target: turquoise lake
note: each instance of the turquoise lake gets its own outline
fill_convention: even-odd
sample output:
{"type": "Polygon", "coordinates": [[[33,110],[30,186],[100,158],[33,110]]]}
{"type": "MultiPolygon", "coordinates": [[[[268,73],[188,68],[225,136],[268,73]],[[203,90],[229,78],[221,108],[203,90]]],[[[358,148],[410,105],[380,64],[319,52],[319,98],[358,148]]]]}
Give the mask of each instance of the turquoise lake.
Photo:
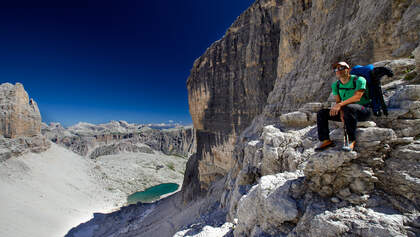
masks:
{"type": "Polygon", "coordinates": [[[178,189],[179,185],[175,183],[163,183],[146,189],[146,190],[139,192],[137,192],[127,197],[127,203],[130,204],[134,204],[140,201],[140,202],[144,202],[148,203],[153,202],[157,200],[163,195],[176,191],[178,189]]]}

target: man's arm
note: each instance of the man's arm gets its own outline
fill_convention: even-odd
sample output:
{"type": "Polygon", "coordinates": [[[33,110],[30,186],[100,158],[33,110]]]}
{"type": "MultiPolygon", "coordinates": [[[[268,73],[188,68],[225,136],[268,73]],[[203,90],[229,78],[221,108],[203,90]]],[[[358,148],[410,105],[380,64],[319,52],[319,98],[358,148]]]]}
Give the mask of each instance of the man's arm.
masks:
{"type": "MultiPolygon", "coordinates": [[[[333,116],[337,115],[341,109],[341,107],[346,105],[349,104],[359,102],[362,97],[364,93],[364,90],[357,90],[354,95],[348,99],[344,101],[336,103],[336,104],[330,111],[330,115],[333,116]]],[[[337,102],[337,97],[336,100],[337,102]]]]}
{"type": "Polygon", "coordinates": [[[344,105],[355,103],[360,101],[363,95],[365,90],[360,90],[356,91],[354,95],[348,99],[344,101],[338,103],[342,106],[346,106],[344,105]]]}
{"type": "Polygon", "coordinates": [[[340,96],[336,95],[335,94],[334,98],[335,96],[336,104],[341,102],[340,96]]]}

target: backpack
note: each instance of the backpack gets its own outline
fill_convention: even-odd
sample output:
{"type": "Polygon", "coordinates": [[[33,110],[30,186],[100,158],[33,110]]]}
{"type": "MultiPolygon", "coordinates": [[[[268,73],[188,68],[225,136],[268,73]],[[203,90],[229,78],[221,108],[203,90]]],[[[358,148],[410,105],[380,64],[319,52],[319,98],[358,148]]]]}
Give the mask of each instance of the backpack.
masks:
{"type": "MultiPolygon", "coordinates": [[[[381,110],[383,111],[384,115],[388,116],[388,111],[383,97],[383,93],[381,87],[381,78],[385,75],[391,77],[394,75],[391,69],[384,67],[375,67],[371,64],[365,66],[357,65],[350,71],[350,75],[360,76],[364,77],[367,81],[368,95],[371,102],[370,106],[372,107],[373,113],[376,116],[381,116],[381,110]]],[[[352,89],[356,88],[356,80],[353,80],[353,84],[354,84],[352,89]]],[[[337,90],[344,88],[339,88],[339,79],[337,85],[337,90]]]]}

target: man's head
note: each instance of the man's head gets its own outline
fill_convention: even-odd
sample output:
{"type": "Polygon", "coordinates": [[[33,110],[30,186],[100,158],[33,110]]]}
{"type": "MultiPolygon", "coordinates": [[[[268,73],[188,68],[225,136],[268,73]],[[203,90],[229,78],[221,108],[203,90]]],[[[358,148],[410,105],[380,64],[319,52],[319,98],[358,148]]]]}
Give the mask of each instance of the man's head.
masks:
{"type": "Polygon", "coordinates": [[[345,78],[349,76],[350,67],[349,66],[347,63],[342,61],[343,62],[338,62],[333,64],[333,69],[337,77],[345,78]]]}

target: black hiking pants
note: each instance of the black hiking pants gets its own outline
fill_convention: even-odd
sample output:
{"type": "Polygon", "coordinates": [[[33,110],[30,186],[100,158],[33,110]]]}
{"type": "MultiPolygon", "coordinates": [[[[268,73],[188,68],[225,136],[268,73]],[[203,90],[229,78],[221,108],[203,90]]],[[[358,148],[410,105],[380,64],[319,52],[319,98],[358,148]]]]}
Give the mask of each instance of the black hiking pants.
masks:
{"type": "MultiPolygon", "coordinates": [[[[349,104],[341,108],[344,114],[344,121],[348,136],[350,141],[355,141],[356,137],[356,130],[358,121],[365,121],[369,119],[371,112],[369,107],[364,106],[357,104],[349,104]]],[[[324,140],[329,139],[329,131],[328,120],[341,121],[340,117],[340,113],[334,116],[329,116],[330,109],[321,109],[317,114],[317,121],[318,137],[320,141],[324,140]]]]}

